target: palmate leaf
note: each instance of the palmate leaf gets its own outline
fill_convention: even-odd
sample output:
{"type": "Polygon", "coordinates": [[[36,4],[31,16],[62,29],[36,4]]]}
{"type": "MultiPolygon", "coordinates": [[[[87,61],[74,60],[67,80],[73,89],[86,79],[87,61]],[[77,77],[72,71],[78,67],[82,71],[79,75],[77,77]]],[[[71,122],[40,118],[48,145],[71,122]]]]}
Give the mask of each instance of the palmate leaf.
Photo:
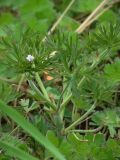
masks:
{"type": "Polygon", "coordinates": [[[116,63],[106,65],[104,69],[104,74],[106,78],[112,82],[119,82],[120,80],[120,61],[119,61],[115,62],[116,63]]]}
{"type": "Polygon", "coordinates": [[[24,5],[19,8],[21,15],[21,22],[25,23],[28,26],[33,29],[37,31],[40,31],[42,36],[46,33],[51,23],[54,19],[56,15],[56,13],[53,7],[54,5],[52,1],[46,0],[26,0],[24,4],[24,5]]]}
{"type": "Polygon", "coordinates": [[[112,23],[117,21],[118,17],[118,15],[111,9],[109,9],[109,10],[104,13],[104,14],[100,16],[98,20],[100,21],[98,22],[106,23],[104,22],[108,22],[108,23],[112,21],[112,23]]]}
{"type": "MultiPolygon", "coordinates": [[[[113,153],[114,157],[117,157],[115,158],[119,157],[120,159],[120,148],[119,141],[117,139],[115,140],[111,138],[107,141],[107,148],[113,153]]],[[[116,160],[118,160],[117,158],[116,160]]]]}
{"type": "Polygon", "coordinates": [[[83,88],[82,93],[84,93],[84,98],[87,94],[87,97],[91,97],[92,99],[96,99],[100,101],[104,101],[109,103],[114,101],[112,99],[113,91],[117,90],[116,89],[116,85],[113,84],[104,77],[103,77],[102,73],[101,75],[96,74],[94,75],[87,80],[84,84],[83,88]]]}
{"type": "Polygon", "coordinates": [[[16,98],[21,96],[23,94],[18,94],[12,86],[4,82],[2,82],[2,84],[0,80],[0,94],[1,99],[5,101],[7,103],[8,103],[16,99],[16,98]]]}
{"type": "Polygon", "coordinates": [[[96,32],[95,34],[94,32],[92,39],[93,37],[93,42],[94,42],[93,44],[102,48],[114,49],[119,48],[120,42],[120,25],[119,23],[115,24],[110,24],[110,23],[107,25],[103,25],[99,26],[96,32]]]}
{"type": "Polygon", "coordinates": [[[32,124],[27,121],[26,120],[22,115],[15,110],[11,108],[12,107],[6,105],[1,99],[0,101],[0,110],[5,113],[19,125],[28,133],[40,144],[41,144],[47,149],[59,160],[65,160],[64,156],[62,155],[54,145],[50,143],[50,141],[43,136],[39,131],[39,130],[32,125],[32,124]]]}
{"type": "Polygon", "coordinates": [[[105,109],[105,110],[101,112],[102,111],[97,112],[93,117],[92,120],[98,125],[99,125],[103,124],[108,126],[111,125],[114,127],[119,127],[120,118],[119,117],[117,113],[116,114],[116,110],[105,109]]]}
{"type": "Polygon", "coordinates": [[[27,159],[32,160],[38,160],[38,159],[32,156],[26,152],[22,150],[10,143],[4,142],[1,140],[0,141],[0,147],[7,151],[10,156],[19,158],[21,160],[29,160],[27,159]]]}
{"type": "Polygon", "coordinates": [[[98,125],[103,125],[107,126],[110,133],[111,137],[114,137],[116,133],[116,132],[115,128],[119,128],[120,124],[119,126],[120,120],[120,118],[116,112],[116,110],[110,109],[112,110],[108,109],[103,110],[105,111],[100,112],[100,111],[95,114],[92,118],[93,121],[98,125]]]}

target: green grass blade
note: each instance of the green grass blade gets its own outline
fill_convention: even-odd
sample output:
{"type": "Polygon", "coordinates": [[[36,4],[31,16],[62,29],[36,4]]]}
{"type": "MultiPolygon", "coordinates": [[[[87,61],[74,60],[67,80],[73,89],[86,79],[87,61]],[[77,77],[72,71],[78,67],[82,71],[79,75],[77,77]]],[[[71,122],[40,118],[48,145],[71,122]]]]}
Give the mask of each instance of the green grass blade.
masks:
{"type": "Polygon", "coordinates": [[[9,151],[9,155],[13,157],[19,158],[21,160],[38,160],[38,159],[32,156],[26,152],[13,145],[9,143],[4,142],[0,140],[0,147],[7,151],[8,153],[9,151]]]}
{"type": "Polygon", "coordinates": [[[41,144],[47,149],[59,160],[65,160],[64,156],[63,156],[53,144],[41,134],[37,128],[36,128],[24,118],[21,114],[11,107],[6,105],[3,101],[0,100],[0,110],[5,113],[19,125],[28,133],[37,141],[41,144]]]}

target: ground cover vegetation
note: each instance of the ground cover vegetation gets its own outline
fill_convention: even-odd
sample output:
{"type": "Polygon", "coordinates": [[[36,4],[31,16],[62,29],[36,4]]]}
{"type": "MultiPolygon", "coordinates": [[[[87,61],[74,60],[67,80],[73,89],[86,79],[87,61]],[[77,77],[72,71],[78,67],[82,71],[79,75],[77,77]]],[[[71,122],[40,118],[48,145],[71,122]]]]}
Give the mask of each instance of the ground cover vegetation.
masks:
{"type": "Polygon", "coordinates": [[[91,160],[120,160],[120,67],[120,5],[119,0],[28,0],[1,0],[0,3],[0,160],[91,160]]]}

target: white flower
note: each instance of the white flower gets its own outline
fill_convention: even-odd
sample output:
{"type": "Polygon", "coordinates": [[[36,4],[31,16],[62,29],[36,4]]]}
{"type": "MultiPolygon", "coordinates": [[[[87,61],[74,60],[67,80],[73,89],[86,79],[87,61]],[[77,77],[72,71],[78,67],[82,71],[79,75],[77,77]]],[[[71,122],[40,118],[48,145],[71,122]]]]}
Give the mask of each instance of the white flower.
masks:
{"type": "Polygon", "coordinates": [[[32,62],[34,60],[34,56],[30,55],[27,55],[26,59],[27,61],[32,62]]]}

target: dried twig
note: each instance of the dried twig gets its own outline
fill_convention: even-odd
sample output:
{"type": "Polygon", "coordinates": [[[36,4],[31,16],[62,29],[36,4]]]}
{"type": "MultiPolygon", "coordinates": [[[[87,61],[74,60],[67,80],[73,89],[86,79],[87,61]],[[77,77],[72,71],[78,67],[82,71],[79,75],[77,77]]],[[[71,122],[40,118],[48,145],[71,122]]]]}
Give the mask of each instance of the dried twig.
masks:
{"type": "Polygon", "coordinates": [[[112,2],[99,13],[88,22],[85,27],[83,31],[89,26],[102,15],[112,7],[113,7],[113,5],[120,2],[120,0],[115,0],[117,1],[112,2]]]}
{"type": "MultiPolygon", "coordinates": [[[[48,31],[47,35],[50,35],[56,28],[63,18],[68,11],[71,7],[75,1],[76,0],[71,0],[71,1],[68,5],[64,11],[61,15],[53,25],[49,32],[48,31]]],[[[46,39],[46,35],[42,41],[44,42],[46,39]]]]}
{"type": "Polygon", "coordinates": [[[87,26],[89,25],[87,25],[92,18],[96,15],[97,15],[98,12],[100,12],[100,10],[104,8],[104,6],[110,1],[108,0],[103,0],[99,5],[87,18],[76,30],[77,33],[80,33],[84,31],[86,27],[87,26]]]}

